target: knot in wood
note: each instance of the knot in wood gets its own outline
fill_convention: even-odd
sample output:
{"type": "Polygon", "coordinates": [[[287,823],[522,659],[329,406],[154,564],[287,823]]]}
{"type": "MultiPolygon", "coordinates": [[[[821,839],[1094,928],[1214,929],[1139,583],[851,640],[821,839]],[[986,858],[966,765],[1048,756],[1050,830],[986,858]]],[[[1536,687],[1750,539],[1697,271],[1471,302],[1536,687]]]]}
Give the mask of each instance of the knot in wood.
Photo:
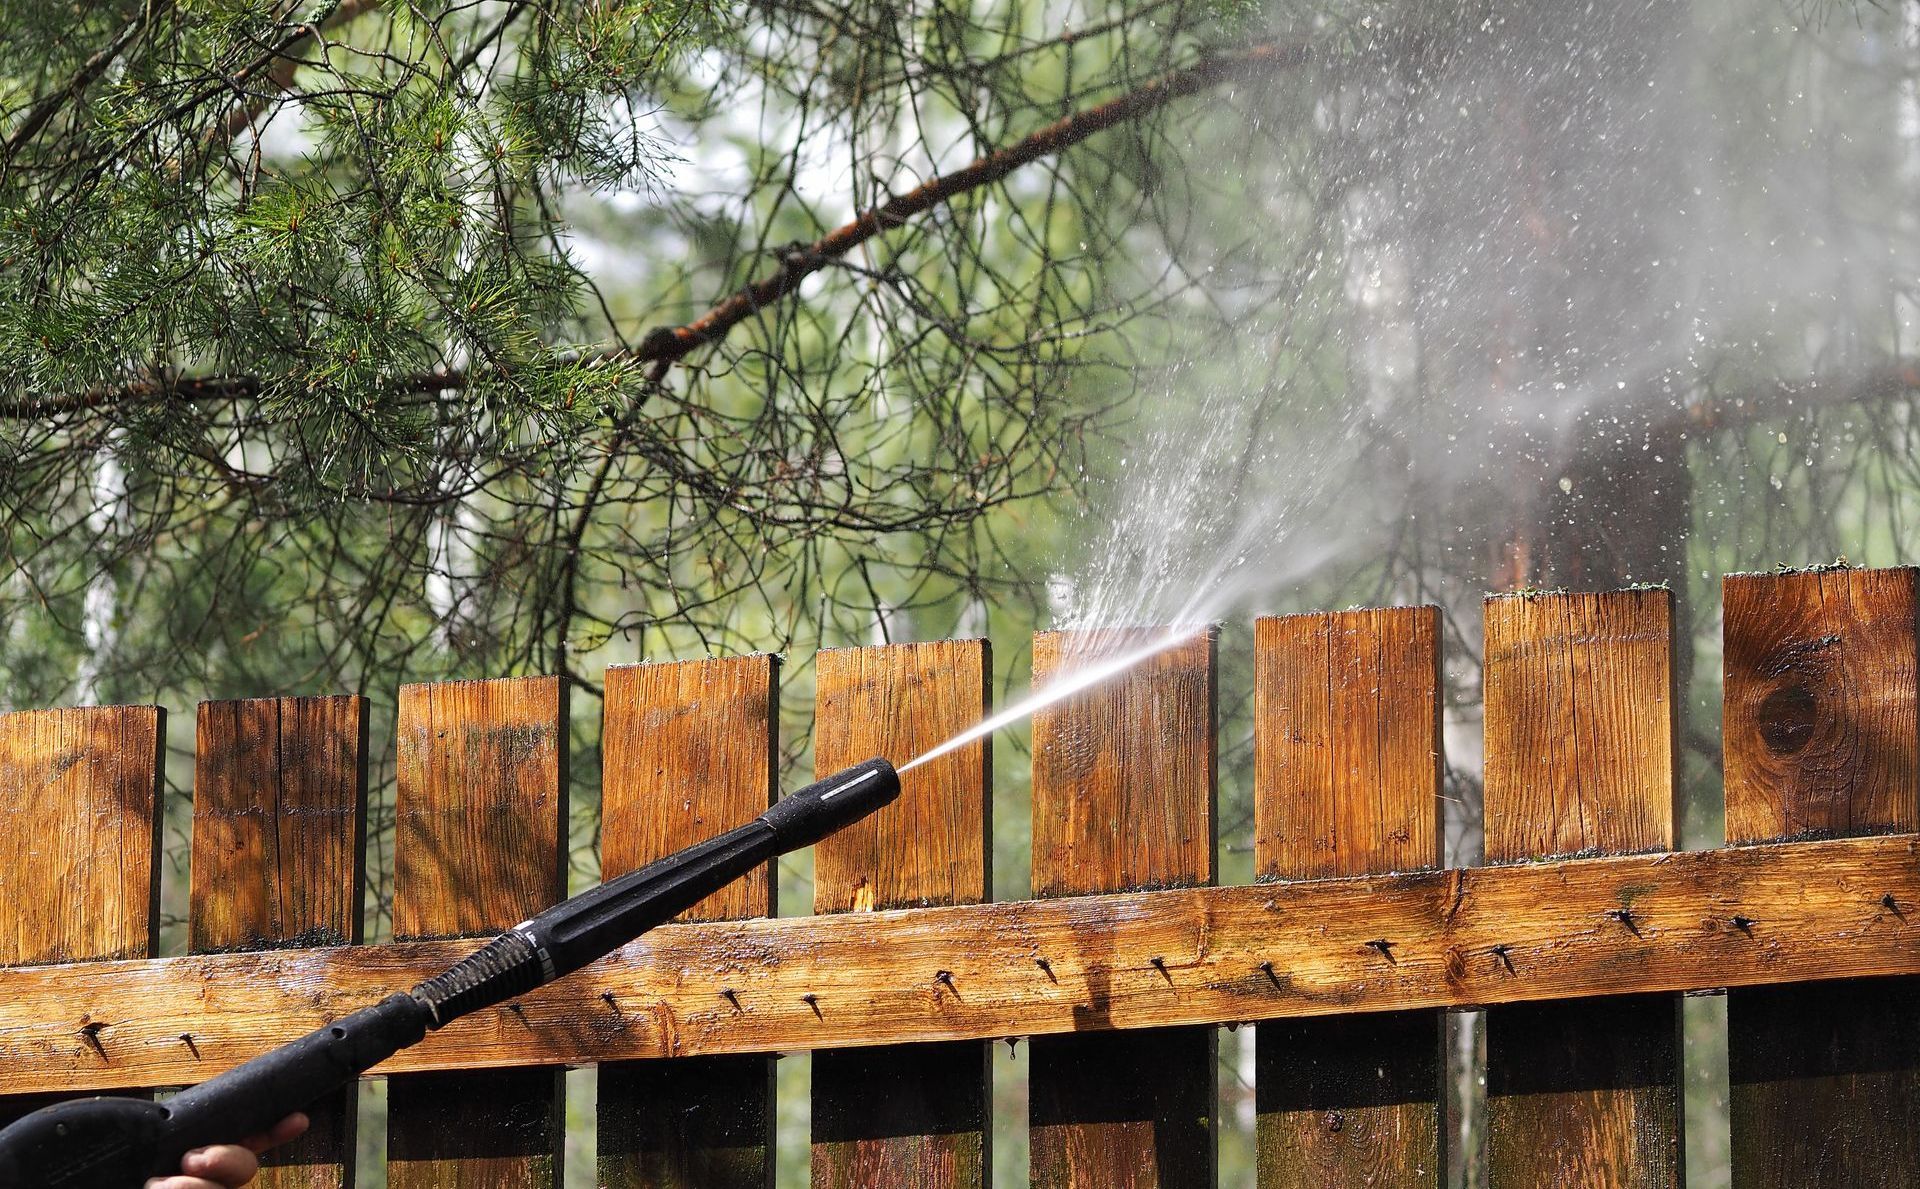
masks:
{"type": "Polygon", "coordinates": [[[1790,755],[1804,748],[1813,736],[1817,718],[1817,703],[1813,692],[1803,684],[1796,684],[1771,691],[1762,701],[1757,712],[1757,722],[1762,741],[1769,751],[1777,755],[1790,755]]]}

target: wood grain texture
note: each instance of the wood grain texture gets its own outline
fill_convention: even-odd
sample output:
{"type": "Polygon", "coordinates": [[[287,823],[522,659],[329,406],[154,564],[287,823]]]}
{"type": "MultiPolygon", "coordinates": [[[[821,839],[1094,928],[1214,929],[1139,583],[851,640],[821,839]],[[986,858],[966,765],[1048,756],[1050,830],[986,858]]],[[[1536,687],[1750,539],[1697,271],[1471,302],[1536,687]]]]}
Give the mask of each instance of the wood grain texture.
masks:
{"type": "MultiPolygon", "coordinates": [[[[1443,862],[1440,826],[1441,769],[1438,608],[1424,607],[1259,619],[1255,631],[1255,863],[1261,880],[1293,880],[1439,868],[1443,862]]],[[[1317,1021],[1260,1024],[1255,1040],[1258,1178],[1265,1189],[1349,1186],[1439,1186],[1445,1170],[1441,1016],[1428,1012],[1317,1021]]]]}
{"type": "Polygon", "coordinates": [[[0,964],[50,963],[84,959],[144,956],[152,952],[157,935],[159,779],[165,713],[156,706],[126,706],[24,712],[0,715],[0,872],[4,872],[5,894],[0,896],[0,964]]]}
{"type": "Polygon", "coordinates": [[[1920,711],[1916,707],[1916,569],[1906,568],[1728,576],[1724,581],[1724,714],[1727,841],[1734,844],[1910,831],[1920,827],[1920,711]]]}
{"type": "MultiPolygon", "coordinates": [[[[815,913],[981,902],[989,897],[988,807],[990,754],[986,741],[975,742],[906,773],[898,802],[834,834],[815,846],[815,913]]],[[[822,777],[878,755],[900,765],[980,722],[988,704],[989,654],[985,640],[967,640],[821,651],[816,660],[815,776],[822,777]]]]}
{"type": "MultiPolygon", "coordinates": [[[[1486,601],[1485,808],[1487,858],[1495,863],[1583,853],[1670,849],[1676,835],[1670,591],[1654,589],[1603,593],[1496,597],[1486,601]]],[[[1593,1003],[1490,1010],[1486,1020],[1489,1182],[1495,1186],[1676,1186],[1680,1185],[1679,1003],[1672,995],[1593,1003]]],[[[1614,909],[1613,927],[1631,936],[1642,929],[1640,909],[1631,899],[1614,909]]]]}
{"type": "MultiPolygon", "coordinates": [[[[1234,887],[1216,887],[786,919],[684,924],[656,930],[557,985],[459,1020],[382,1066],[381,1073],[961,1040],[1443,1008],[1920,973],[1920,836],[1906,835],[1234,887]],[[963,996],[935,995],[922,972],[945,967],[963,996]],[[714,991],[717,973],[736,991],[737,1007],[714,991]],[[1393,963],[1367,942],[1392,940],[1393,963]],[[1636,932],[1609,914],[1630,909],[1636,932]]],[[[236,1063],[443,970],[477,947],[476,940],[0,968],[0,1092],[178,1084],[236,1063]],[[85,1021],[112,1021],[97,1032],[104,1057],[81,1034],[85,1021]],[[201,1055],[193,1059],[177,1037],[191,1028],[201,1055]]]]}
{"type": "MultiPolygon", "coordinates": [[[[398,705],[394,926],[396,939],[497,934],[563,897],[567,799],[567,714],[564,684],[551,677],[402,686],[398,705]]],[[[397,1077],[389,1081],[388,1180],[392,1189],[547,1189],[559,1183],[562,1084],[557,1070],[536,1068],[397,1077]]]]}
{"type": "MultiPolygon", "coordinates": [[[[1211,884],[1215,875],[1214,634],[1195,634],[1103,683],[1037,711],[1033,727],[1033,886],[1038,896],[1211,884]]],[[[1029,1103],[1032,1183],[1045,1189],[1209,1189],[1215,1183],[1215,1032],[1212,1028],[1155,1029],[1123,1036],[1036,1036],[1031,1049],[1029,1103]]],[[[1152,639],[1146,631],[1036,634],[1033,661],[1035,688],[1083,666],[1139,648],[1152,639]]],[[[1143,955],[1147,971],[1173,992],[1191,955],[1177,952],[1143,955]]],[[[1096,929],[1071,943],[1079,961],[1102,951],[1111,937],[1096,929]]],[[[1087,1007],[1092,1028],[1111,997],[1098,987],[1087,1007]]],[[[1049,981],[1073,957],[1039,954],[1049,981]]]]}
{"type": "MultiPolygon", "coordinates": [[[[0,714],[0,965],[144,957],[157,948],[162,764],[164,710],[151,706],[119,706],[0,714]]],[[[68,1008],[54,1016],[105,1073],[111,1064],[95,1042],[110,1029],[111,1019],[68,1008]]],[[[26,1083],[24,1096],[0,1099],[0,1126],[65,1096],[38,1093],[59,1088],[26,1083]]],[[[109,1076],[99,1088],[111,1092],[136,1083],[109,1076]]]]}
{"type": "MultiPolygon", "coordinates": [[[[189,890],[189,945],[195,952],[359,943],[366,799],[367,702],[358,696],[202,702],[197,715],[195,785],[189,890]]],[[[257,1184],[274,1189],[342,1189],[353,1184],[356,1087],[307,1108],[311,1124],[305,1136],[265,1155],[257,1184]]]]}
{"type": "MultiPolygon", "coordinates": [[[[1916,570],[1905,568],[1732,576],[1725,579],[1724,718],[1728,842],[1738,844],[1793,838],[1858,836],[1920,829],[1920,706],[1916,705],[1916,570]]],[[[1728,1004],[1733,1173],[1742,1186],[1905,1186],[1920,1178],[1920,980],[1894,979],[1732,992],[1728,1004]]]]}
{"type": "MultiPolygon", "coordinates": [[[[615,667],[606,671],[603,732],[602,876],[611,879],[750,820],[765,811],[777,793],[778,657],[759,656],[615,667]]],[[[754,1054],[602,1064],[598,1082],[598,1184],[609,1189],[771,1189],[773,1174],[774,1058],[754,1054]]],[[[771,916],[775,904],[772,864],[697,903],[682,920],[721,920],[771,916]]]]}
{"type": "MultiPolygon", "coordinates": [[[[1038,897],[1211,884],[1214,877],[1214,639],[1211,631],[1189,638],[1088,691],[1039,710],[1033,717],[1033,891],[1038,897]]],[[[1061,674],[1150,643],[1159,631],[1038,632],[1032,645],[1035,688],[1061,674]]]]}
{"type": "MultiPolygon", "coordinates": [[[[961,1189],[984,1186],[990,1161],[988,1051],[981,1041],[817,1051],[812,1066],[813,1147],[810,1179],[817,1189],[961,1189]]],[[[900,800],[816,845],[814,883],[816,915],[984,901],[989,893],[990,752],[984,739],[904,774],[900,800]]],[[[986,641],[970,640],[822,651],[816,661],[815,769],[820,778],[878,755],[902,764],[980,722],[987,710],[991,665],[986,641]]],[[[970,989],[940,978],[944,965],[916,972],[935,999],[966,996],[970,989]]]]}
{"type": "Polygon", "coordinates": [[[1668,850],[1675,844],[1674,742],[1670,621],[1672,595],[1663,589],[1599,593],[1499,596],[1485,602],[1486,858],[1494,863],[1554,856],[1668,850]]]}

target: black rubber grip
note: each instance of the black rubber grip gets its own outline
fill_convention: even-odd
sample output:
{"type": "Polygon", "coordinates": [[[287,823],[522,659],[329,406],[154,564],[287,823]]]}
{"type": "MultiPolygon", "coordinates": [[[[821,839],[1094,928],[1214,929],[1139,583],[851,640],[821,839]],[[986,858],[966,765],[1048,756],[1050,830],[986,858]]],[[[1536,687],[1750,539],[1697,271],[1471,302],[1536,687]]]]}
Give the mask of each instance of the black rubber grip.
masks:
{"type": "Polygon", "coordinates": [[[436,1029],[472,1010],[536,988],[546,981],[545,966],[536,947],[519,931],[513,930],[501,935],[442,974],[418,985],[412,993],[432,1011],[432,1027],[436,1029]]]}

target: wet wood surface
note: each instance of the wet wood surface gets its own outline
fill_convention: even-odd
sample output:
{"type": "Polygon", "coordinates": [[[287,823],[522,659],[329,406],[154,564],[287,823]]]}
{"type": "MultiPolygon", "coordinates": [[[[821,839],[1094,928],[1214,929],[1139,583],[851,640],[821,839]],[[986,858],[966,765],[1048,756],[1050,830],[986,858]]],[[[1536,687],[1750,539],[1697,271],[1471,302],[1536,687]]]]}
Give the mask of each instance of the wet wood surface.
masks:
{"type": "MultiPolygon", "coordinates": [[[[1664,850],[1676,842],[1670,591],[1651,589],[1591,594],[1495,596],[1486,602],[1485,848],[1488,862],[1515,862],[1570,854],[1664,850]]],[[[1656,994],[1577,1004],[1539,1004],[1487,1012],[1488,1178],[1500,1186],[1678,1187],[1681,1180],[1678,998],[1656,994]]],[[[1643,930],[1641,907],[1630,898],[1609,910],[1612,927],[1630,937],[1643,930]]]]}
{"type": "MultiPolygon", "coordinates": [[[[1192,636],[1090,690],[1042,708],[1033,718],[1033,888],[1039,897],[1211,884],[1215,875],[1214,639],[1210,632],[1192,636]]],[[[1123,1035],[1035,1036],[1028,1070],[1031,1184],[1047,1189],[1210,1189],[1215,1179],[1215,1031],[1210,1028],[1160,1028],[1123,1035]]],[[[1148,631],[1036,634],[1033,659],[1035,689],[1076,668],[1136,649],[1150,641],[1148,631]]],[[[1171,991],[1178,987],[1189,953],[1162,951],[1144,955],[1147,970],[1171,991]]],[[[1035,972],[1056,986],[1060,967],[1081,963],[1040,949],[1030,955],[1035,972]]],[[[1085,1009],[1096,1018],[1109,1008],[1111,995],[1097,975],[1085,1009]]],[[[1078,955],[1101,946],[1097,929],[1072,947],[1078,955]]]]}
{"type": "MultiPolygon", "coordinates": [[[[987,1045],[982,1041],[816,1050],[812,1067],[812,1184],[818,1189],[964,1189],[985,1186],[990,1159],[990,1116],[987,1045]]],[[[984,739],[904,774],[898,801],[815,845],[814,912],[821,915],[935,905],[980,903],[989,897],[990,753],[984,739]]],[[[815,770],[822,777],[878,755],[901,765],[978,723],[986,712],[991,662],[986,641],[972,640],[822,651],[816,661],[815,770]]],[[[934,995],[959,993],[937,970],[921,974],[934,995]]]]}
{"type": "MultiPolygon", "coordinates": [[[[165,713],[155,706],[115,706],[0,714],[0,965],[143,957],[157,951],[162,766],[165,713]]],[[[56,1082],[42,1086],[29,1082],[13,1088],[35,1092],[0,1098],[0,1126],[58,1099],[56,1082]]],[[[72,1038],[90,1047],[102,1021],[86,1013],[66,1010],[59,1017],[72,1038]]],[[[97,1084],[104,1092],[138,1084],[110,1078],[97,1084]]]]}
{"type": "MultiPolygon", "coordinates": [[[[1862,836],[1920,829],[1920,708],[1916,707],[1916,570],[1906,568],[1730,576],[1725,580],[1724,723],[1728,842],[1741,843],[1793,838],[1862,836]]],[[[1737,1185],[1761,1187],[1912,1185],[1920,1181],[1920,980],[1897,980],[1733,991],[1728,1002],[1732,1160],[1737,1185]]]]}
{"type": "MultiPolygon", "coordinates": [[[[1294,880],[1435,869],[1442,865],[1438,609],[1429,607],[1262,618],[1255,624],[1255,864],[1261,880],[1294,880]]],[[[1340,1189],[1345,1186],[1438,1186],[1444,1176],[1442,1017],[1433,1011],[1328,1020],[1268,1021],[1256,1033],[1257,1170],[1262,1189],[1340,1189]]]]}
{"type": "MultiPolygon", "coordinates": [[[[205,952],[359,943],[362,933],[361,890],[365,834],[367,707],[364,697],[342,696],[206,702],[198,707],[188,927],[190,949],[205,952]]],[[[307,1108],[310,1130],[299,1139],[265,1155],[256,1184],[273,1189],[335,1189],[353,1184],[357,1088],[349,1087],[307,1108]]]]}
{"type": "MultiPolygon", "coordinates": [[[[739,825],[763,813],[776,793],[778,659],[767,654],[733,658],[608,668],[603,713],[602,877],[608,880],[739,825]]],[[[597,1182],[605,1189],[767,1189],[773,1176],[773,1057],[744,1054],[602,1064],[598,1076],[597,1182]]],[[[696,903],[681,919],[719,921],[770,916],[775,906],[772,864],[696,903]]]]}
{"type": "MultiPolygon", "coordinates": [[[[394,928],[396,939],[494,935],[563,898],[567,786],[566,688],[554,677],[402,686],[398,702],[394,928]]],[[[394,1189],[549,1189],[558,1183],[562,1116],[560,1071],[548,1068],[488,1070],[392,1078],[388,1090],[388,1183],[394,1189]]]]}
{"type": "MultiPolygon", "coordinates": [[[[656,930],[608,958],[517,1003],[473,1013],[388,1062],[385,1072],[810,1049],[1297,1018],[1920,973],[1920,836],[1904,835],[1235,887],[1215,887],[786,919],[686,924],[656,930]],[[949,971],[958,994],[943,992],[937,971],[949,971]],[[1392,941],[1392,963],[1368,942],[1392,941]],[[715,992],[721,976],[735,1000],[715,992]],[[1633,931],[1612,913],[1630,911],[1633,931]]],[[[0,968],[0,1092],[193,1081],[440,972],[479,945],[471,940],[0,968]]]]}

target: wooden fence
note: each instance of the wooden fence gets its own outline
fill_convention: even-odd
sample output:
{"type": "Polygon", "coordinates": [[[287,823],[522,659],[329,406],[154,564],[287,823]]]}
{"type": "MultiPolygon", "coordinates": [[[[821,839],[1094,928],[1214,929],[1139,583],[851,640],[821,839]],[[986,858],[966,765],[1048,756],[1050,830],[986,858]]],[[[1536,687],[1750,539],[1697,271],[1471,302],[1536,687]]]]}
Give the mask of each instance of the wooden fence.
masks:
{"type": "MultiPolygon", "coordinates": [[[[1730,576],[1724,590],[1726,849],[1674,854],[1677,745],[1670,595],[1662,590],[1496,597],[1485,604],[1485,867],[1443,867],[1438,613],[1420,608],[1261,619],[1255,639],[1256,885],[1215,887],[1215,641],[1201,634],[1113,682],[1044,711],[1034,724],[1032,901],[990,904],[988,748],[976,744],[909,774],[901,803],[817,847],[813,918],[770,919],[772,876],[756,875],[566,983],[454,1025],[389,1064],[389,1182],[398,1187],[554,1184],[562,1065],[598,1063],[601,1184],[767,1186],[771,1172],[772,1052],[813,1050],[813,1181],[817,1185],[983,1185],[989,1166],[988,1043],[1029,1036],[1032,1181],[1043,1186],[1208,1186],[1215,1178],[1215,1026],[1257,1020],[1258,1175],[1263,1186],[1436,1185],[1446,1166],[1441,1011],[1485,1007],[1489,1161],[1495,1186],[1679,1185],[1682,1175],[1679,992],[1728,988],[1735,1182],[1742,1186],[1920,1184],[1920,769],[1915,570],[1730,576]]],[[[353,696],[204,703],[198,713],[188,955],[155,959],[160,711],[153,706],[44,711],[0,716],[0,1091],[11,1113],[53,1094],[191,1083],[429,973],[561,895],[567,802],[566,691],[552,678],[409,686],[399,692],[393,943],[361,947],[367,703],[353,696]]],[[[610,876],[749,817],[775,797],[777,661],[757,657],[613,668],[606,676],[602,864],[610,876]]],[[[985,644],[953,641],[821,653],[814,749],[822,771],[878,753],[904,758],[978,720],[989,699],[985,644]]],[[[350,1180],[351,1114],[330,1103],[271,1184],[332,1187],[350,1180]]],[[[1075,642],[1048,633],[1033,648],[1041,682],[1075,642]]]]}

